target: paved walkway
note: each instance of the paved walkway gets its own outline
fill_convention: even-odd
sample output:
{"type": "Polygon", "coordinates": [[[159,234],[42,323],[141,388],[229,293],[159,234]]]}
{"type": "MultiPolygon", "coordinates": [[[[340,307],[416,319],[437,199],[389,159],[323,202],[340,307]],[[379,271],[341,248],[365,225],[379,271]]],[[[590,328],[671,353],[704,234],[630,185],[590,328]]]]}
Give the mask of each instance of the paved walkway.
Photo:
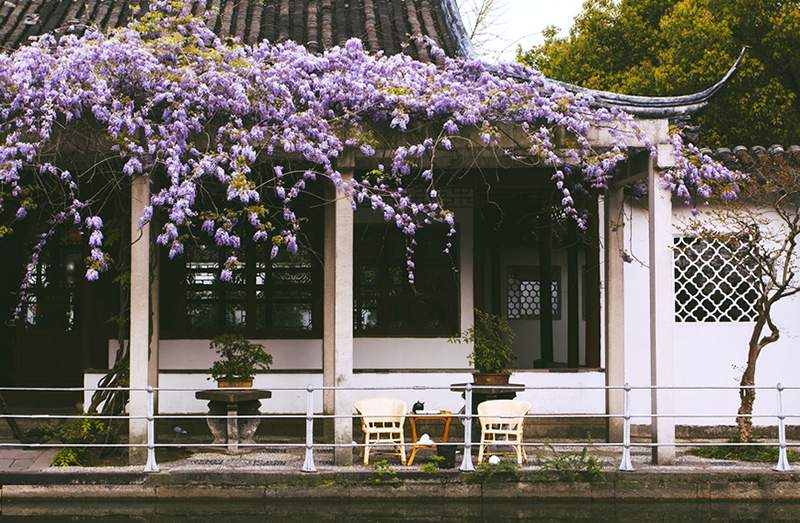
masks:
{"type": "Polygon", "coordinates": [[[26,472],[41,471],[48,468],[59,449],[26,449],[0,448],[0,473],[13,471],[16,472],[26,472]]]}

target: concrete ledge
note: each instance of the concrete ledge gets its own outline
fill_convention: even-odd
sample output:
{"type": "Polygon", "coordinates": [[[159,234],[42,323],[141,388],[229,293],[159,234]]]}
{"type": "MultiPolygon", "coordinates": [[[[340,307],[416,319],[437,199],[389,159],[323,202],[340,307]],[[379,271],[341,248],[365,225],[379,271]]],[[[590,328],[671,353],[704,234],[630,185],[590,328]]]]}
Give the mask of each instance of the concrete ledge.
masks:
{"type": "Polygon", "coordinates": [[[194,473],[160,473],[151,475],[106,473],[90,474],[45,473],[7,474],[0,476],[0,503],[4,507],[19,501],[124,501],[169,500],[187,502],[228,499],[260,501],[329,500],[356,502],[373,500],[443,500],[448,501],[529,500],[670,501],[800,501],[800,473],[706,472],[607,472],[602,480],[594,483],[542,481],[527,472],[503,479],[499,478],[481,482],[479,476],[454,472],[443,472],[433,475],[416,472],[398,472],[398,479],[381,482],[374,472],[324,472],[308,475],[288,473],[194,473]]]}

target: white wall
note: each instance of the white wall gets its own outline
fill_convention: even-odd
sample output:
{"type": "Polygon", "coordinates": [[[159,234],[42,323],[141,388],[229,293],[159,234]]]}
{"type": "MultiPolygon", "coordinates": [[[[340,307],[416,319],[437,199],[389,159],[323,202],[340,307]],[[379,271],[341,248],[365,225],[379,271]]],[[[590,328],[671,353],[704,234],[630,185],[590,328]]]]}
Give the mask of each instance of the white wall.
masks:
{"type": "MultiPolygon", "coordinates": [[[[354,338],[354,369],[469,369],[467,356],[471,350],[471,346],[448,343],[448,338],[354,338]]],[[[473,286],[473,212],[471,208],[455,208],[460,247],[460,328],[464,330],[473,324],[474,295],[473,286]]],[[[253,340],[262,344],[273,357],[272,370],[301,370],[320,371],[322,367],[322,339],[278,340],[253,340]]],[[[159,368],[165,370],[207,370],[215,359],[215,353],[209,349],[209,339],[179,339],[175,340],[161,340],[159,346],[159,368]]],[[[109,366],[113,365],[117,344],[117,340],[109,340],[109,366]]],[[[382,219],[371,213],[363,214],[359,212],[357,216],[359,222],[382,219]]]]}
{"type": "MultiPolygon", "coordinates": [[[[273,357],[272,369],[279,370],[314,370],[318,371],[322,369],[322,339],[294,340],[277,340],[261,339],[252,341],[262,344],[273,357]]],[[[216,353],[209,348],[210,340],[194,339],[173,339],[159,341],[159,368],[163,370],[204,370],[209,368],[216,359],[216,353]]],[[[113,366],[117,345],[117,340],[109,340],[109,365],[113,366]]]]}
{"type": "MultiPolygon", "coordinates": [[[[452,384],[471,381],[471,374],[467,372],[372,372],[354,374],[352,387],[386,388],[382,390],[345,391],[351,402],[361,398],[385,396],[404,400],[410,408],[417,400],[423,401],[427,408],[438,408],[458,412],[463,406],[462,394],[448,390],[452,384]],[[412,390],[420,386],[441,388],[437,390],[412,390]]],[[[270,373],[256,376],[254,387],[273,391],[272,399],[262,401],[261,411],[265,413],[300,413],[306,410],[306,386],[322,387],[322,373],[270,373]],[[287,391],[280,388],[303,389],[287,391]]],[[[605,410],[604,393],[600,388],[590,391],[568,390],[547,390],[525,391],[518,394],[518,398],[528,401],[533,405],[531,413],[550,414],[603,414],[605,410]]],[[[194,399],[194,390],[216,387],[206,373],[179,373],[161,372],[160,377],[160,389],[193,389],[176,391],[162,390],[159,397],[159,412],[164,413],[207,413],[207,402],[194,399]]],[[[537,387],[574,387],[578,386],[601,387],[604,383],[604,374],[598,371],[559,373],[529,371],[513,373],[510,382],[537,387]]],[[[102,376],[98,373],[84,375],[84,387],[95,387],[102,376]]],[[[316,412],[322,412],[322,391],[314,391],[316,412]]],[[[89,404],[92,393],[87,391],[84,398],[85,405],[89,404]]]]}
{"type": "MultiPolygon", "coordinates": [[[[747,359],[747,343],[753,326],[753,322],[701,323],[674,323],[675,386],[736,386],[747,359]]],[[[649,321],[648,231],[647,211],[634,205],[626,208],[626,247],[635,260],[625,266],[625,379],[633,386],[650,386],[649,321]]],[[[775,319],[782,332],[780,341],[766,348],[758,360],[756,385],[774,387],[778,381],[787,386],[800,386],[800,378],[797,371],[800,366],[800,321],[800,299],[795,297],[779,303],[775,310],[775,319]]],[[[739,403],[737,390],[707,391],[674,391],[675,414],[701,413],[717,417],[705,419],[676,417],[677,424],[698,425],[734,424],[739,403]]],[[[754,415],[775,415],[777,406],[776,391],[758,391],[754,415]]],[[[650,414],[650,396],[647,390],[632,391],[631,409],[634,414],[650,414]]],[[[673,214],[674,234],[678,236],[691,216],[690,211],[676,204],[673,214]]],[[[800,415],[800,391],[784,391],[784,406],[787,411],[800,415]]],[[[776,418],[755,418],[754,424],[776,425],[776,418]]],[[[647,419],[639,418],[636,423],[647,423],[647,419]]],[[[788,421],[796,424],[799,418],[788,421]]]]}
{"type": "MultiPolygon", "coordinates": [[[[354,386],[443,386],[469,379],[467,356],[471,347],[447,343],[447,339],[393,338],[356,338],[354,342],[355,369],[391,369],[395,372],[357,372],[353,379],[354,386]],[[415,369],[448,369],[448,372],[397,372],[415,369]]],[[[747,340],[753,323],[676,323],[674,335],[675,353],[675,384],[679,386],[736,386],[746,359],[747,340]]],[[[626,247],[634,260],[625,266],[625,376],[632,386],[650,386],[649,329],[648,231],[646,210],[627,205],[626,247]]],[[[783,331],[780,341],[766,348],[759,361],[757,384],[772,387],[779,381],[788,386],[800,386],[797,370],[800,365],[800,300],[794,297],[776,307],[776,321],[783,331]]],[[[321,386],[321,340],[261,340],[274,357],[274,370],[299,370],[257,376],[256,386],[267,388],[321,386]]],[[[214,358],[206,340],[163,340],[160,349],[161,387],[202,388],[213,386],[205,373],[214,358]],[[196,370],[192,374],[169,371],[196,370]]],[[[738,403],[737,390],[722,391],[675,391],[675,409],[678,424],[733,424],[738,403]],[[679,415],[699,412],[719,417],[704,419],[683,417],[679,415]]],[[[520,396],[533,402],[535,412],[602,414],[605,409],[603,391],[563,391],[525,392],[520,396]]],[[[604,382],[603,372],[562,373],[541,371],[518,371],[511,380],[533,386],[601,386],[604,382]]],[[[461,226],[462,299],[461,308],[462,329],[472,323],[472,291],[471,218],[468,223],[461,226]]],[[[427,398],[426,405],[457,410],[461,408],[460,395],[448,391],[409,391],[392,393],[411,404],[418,399],[427,398]]],[[[186,392],[162,392],[160,405],[163,412],[204,412],[205,405],[186,392]]],[[[273,399],[264,402],[265,412],[301,412],[305,407],[304,392],[276,391],[273,399]]],[[[756,415],[774,415],[777,408],[774,391],[760,391],[755,406],[756,415]]],[[[647,416],[650,412],[649,390],[632,391],[632,413],[647,416]]],[[[785,410],[800,415],[800,391],[785,391],[785,410]]],[[[688,210],[675,206],[676,235],[689,214],[688,210]]],[[[95,385],[100,375],[90,374],[85,377],[86,386],[95,385]]],[[[754,423],[775,425],[775,418],[756,418],[754,423]]],[[[378,394],[373,392],[354,394],[353,399],[378,394]]],[[[116,347],[113,339],[109,346],[110,362],[116,347]]],[[[638,417],[636,423],[648,423],[648,418],[638,417]]],[[[460,218],[470,217],[472,213],[461,213],[460,218]]],[[[797,424],[799,417],[788,421],[797,424]]]]}

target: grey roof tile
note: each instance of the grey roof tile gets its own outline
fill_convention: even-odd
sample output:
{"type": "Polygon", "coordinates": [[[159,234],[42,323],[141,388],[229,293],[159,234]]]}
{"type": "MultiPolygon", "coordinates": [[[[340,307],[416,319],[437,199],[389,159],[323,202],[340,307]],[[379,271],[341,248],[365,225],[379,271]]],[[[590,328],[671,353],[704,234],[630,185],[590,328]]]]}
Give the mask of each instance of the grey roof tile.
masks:
{"type": "MultiPolygon", "coordinates": [[[[236,37],[249,44],[254,44],[266,39],[273,41],[293,40],[315,50],[341,44],[351,37],[360,37],[371,52],[384,51],[391,54],[401,52],[424,59],[428,58],[425,46],[410,44],[412,35],[423,34],[435,39],[450,56],[465,56],[472,52],[459,19],[453,16],[454,0],[208,0],[209,25],[220,37],[236,37]]],[[[10,0],[0,4],[0,48],[10,50],[26,43],[30,37],[53,31],[78,32],[90,25],[105,30],[126,25],[131,18],[130,0],[10,0]]],[[[146,8],[147,0],[138,0],[138,6],[146,8]]],[[[196,3],[192,12],[200,12],[196,3]]]]}

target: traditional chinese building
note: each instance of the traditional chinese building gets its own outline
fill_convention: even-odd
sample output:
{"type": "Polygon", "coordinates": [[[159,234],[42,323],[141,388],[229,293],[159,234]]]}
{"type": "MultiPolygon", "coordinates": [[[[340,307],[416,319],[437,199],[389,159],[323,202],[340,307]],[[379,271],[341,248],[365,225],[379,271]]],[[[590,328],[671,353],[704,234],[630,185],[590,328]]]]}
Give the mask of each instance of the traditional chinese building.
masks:
{"type": "MultiPolygon", "coordinates": [[[[244,270],[230,285],[218,281],[222,253],[210,245],[196,245],[172,262],[150,242],[138,241],[131,247],[130,304],[131,386],[205,387],[213,354],[208,348],[210,337],[226,332],[239,332],[264,344],[275,360],[271,373],[257,376],[256,385],[271,388],[306,386],[448,385],[470,380],[469,346],[448,343],[449,338],[472,325],[475,307],[508,318],[516,334],[513,381],[531,386],[577,387],[734,384],[732,365],[743,361],[753,310],[746,285],[724,285],[735,277],[747,283],[749,276],[725,267],[726,257],[714,245],[699,247],[679,234],[677,224],[687,213],[660,184],[658,172],[674,162],[669,141],[669,124],[702,109],[733,73],[736,65],[719,83],[702,92],[678,97],[642,97],[590,91],[598,105],[621,108],[634,115],[659,153],[653,158],[641,142],[631,149],[624,171],[599,201],[588,202],[594,217],[586,236],[542,211],[552,204],[553,185],[547,171],[488,156],[474,157],[458,150],[440,159],[440,169],[454,173],[444,198],[456,214],[458,237],[450,257],[442,255],[435,227],[421,233],[416,289],[406,283],[402,237],[369,211],[353,211],[345,199],[315,211],[318,219],[308,227],[304,250],[298,256],[270,258],[253,245],[244,247],[244,270]],[[644,201],[627,198],[625,188],[644,181],[650,190],[644,201]]],[[[93,386],[113,364],[118,336],[113,321],[120,295],[111,278],[91,284],[80,277],[84,246],[74,237],[56,241],[38,267],[21,321],[3,326],[2,383],[7,386],[93,386]]],[[[294,40],[313,50],[327,49],[359,37],[371,52],[402,53],[427,61],[427,49],[410,35],[429,35],[451,56],[474,56],[454,0],[211,0],[209,25],[221,36],[248,42],[294,40]]],[[[132,16],[130,0],[4,2],[0,8],[0,46],[11,51],[41,33],[81,31],[88,25],[108,29],[125,25],[132,16]]],[[[622,420],[603,417],[623,412],[621,389],[525,391],[535,413],[594,415],[573,420],[586,431],[619,440],[622,420]]],[[[632,398],[633,413],[689,413],[701,408],[731,422],[738,400],[735,390],[699,397],[697,393],[639,390],[632,398]]],[[[26,251],[21,239],[3,239],[3,316],[11,317],[26,251]]],[[[759,377],[772,384],[797,364],[790,335],[765,357],[759,377]]],[[[719,153],[728,162],[787,161],[800,165],[799,149],[755,149],[719,153]]],[[[161,392],[158,407],[164,413],[203,412],[206,406],[187,392],[161,392]]],[[[420,395],[411,390],[392,393],[411,403],[417,400],[458,411],[462,399],[447,389],[420,395]]],[[[653,438],[662,443],[674,442],[676,424],[716,424],[698,418],[653,418],[653,438]]],[[[264,407],[271,412],[301,412],[305,407],[303,394],[277,391],[264,407]]],[[[134,180],[130,215],[132,235],[150,192],[146,177],[134,180]]],[[[351,413],[356,393],[327,393],[319,399],[326,413],[351,413]]],[[[357,155],[339,168],[351,174],[373,166],[357,155]]],[[[351,442],[353,429],[346,421],[337,421],[336,441],[351,442]]],[[[600,149],[611,144],[606,130],[592,132],[593,145],[600,149]]],[[[674,455],[674,447],[661,446],[657,458],[667,464],[674,455]]],[[[131,413],[143,412],[142,395],[132,394],[131,413]]],[[[785,314],[796,314],[797,302],[785,314]]]]}

